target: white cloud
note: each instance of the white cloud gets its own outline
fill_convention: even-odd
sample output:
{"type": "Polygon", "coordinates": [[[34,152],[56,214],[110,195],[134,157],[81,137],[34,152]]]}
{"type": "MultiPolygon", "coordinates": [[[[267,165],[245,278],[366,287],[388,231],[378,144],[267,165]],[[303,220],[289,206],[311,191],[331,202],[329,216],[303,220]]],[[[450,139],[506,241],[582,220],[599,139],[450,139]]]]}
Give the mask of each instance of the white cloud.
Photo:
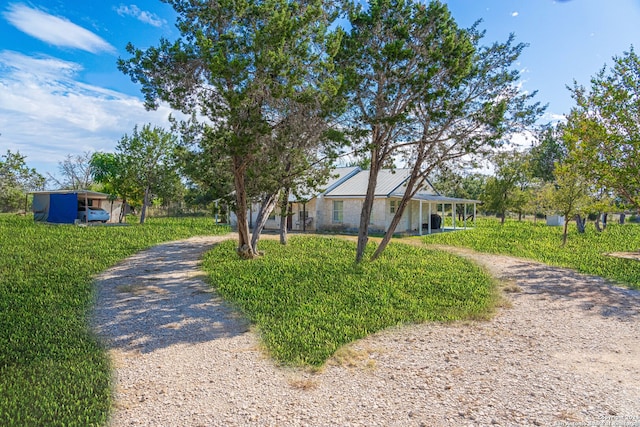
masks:
{"type": "Polygon", "coordinates": [[[562,114],[554,113],[550,112],[546,112],[543,116],[541,120],[541,121],[556,124],[560,122],[564,123],[565,121],[566,123],[566,115],[562,114]]]}
{"type": "Polygon", "coordinates": [[[106,52],[113,53],[117,52],[115,48],[99,36],[77,25],[62,17],[57,17],[46,13],[40,10],[31,8],[23,4],[10,4],[8,8],[3,14],[6,20],[21,31],[29,35],[52,45],[60,47],[66,47],[83,50],[93,53],[106,52]]]}
{"type": "Polygon", "coordinates": [[[513,12],[512,12],[511,16],[513,17],[517,17],[519,14],[519,12],[515,11],[513,12]]]}
{"type": "Polygon", "coordinates": [[[157,15],[151,12],[141,10],[138,6],[134,5],[120,5],[115,11],[121,16],[130,16],[155,27],[161,27],[166,24],[166,20],[162,19],[157,15]]]}
{"type": "Polygon", "coordinates": [[[0,50],[0,142],[4,150],[18,151],[27,157],[28,164],[42,173],[56,173],[59,162],[69,154],[80,154],[86,151],[112,151],[120,138],[126,133],[130,133],[135,125],[150,123],[168,128],[167,116],[172,111],[164,105],[156,111],[146,111],[141,99],[104,88],[86,84],[76,80],[77,73],[83,69],[80,65],[51,57],[31,57],[15,52],[0,50]]]}

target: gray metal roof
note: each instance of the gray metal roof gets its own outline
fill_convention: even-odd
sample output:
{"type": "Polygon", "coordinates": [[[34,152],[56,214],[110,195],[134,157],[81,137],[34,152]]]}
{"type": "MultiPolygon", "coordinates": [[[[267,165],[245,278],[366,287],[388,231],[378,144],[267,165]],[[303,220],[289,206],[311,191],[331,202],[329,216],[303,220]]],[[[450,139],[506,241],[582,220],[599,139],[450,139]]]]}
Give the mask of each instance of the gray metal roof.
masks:
{"type": "MultiPolygon", "coordinates": [[[[438,203],[482,203],[482,201],[478,200],[458,198],[443,196],[436,194],[417,193],[411,200],[419,200],[438,203]]],[[[397,192],[389,196],[391,197],[398,198],[403,198],[403,192],[397,192]]]]}
{"type": "MultiPolygon", "coordinates": [[[[409,177],[411,171],[408,169],[384,169],[379,171],[377,183],[375,191],[375,197],[388,197],[392,194],[403,191],[405,186],[404,184],[409,177]]],[[[362,170],[354,176],[338,185],[333,189],[326,192],[326,196],[334,198],[341,197],[347,197],[354,198],[365,197],[369,176],[369,170],[362,170]]],[[[420,193],[431,194],[438,194],[427,182],[427,188],[420,193]]]]}
{"type": "Polygon", "coordinates": [[[289,202],[295,202],[301,200],[309,200],[319,195],[326,194],[331,191],[337,186],[362,170],[358,166],[354,167],[341,167],[333,169],[327,182],[322,188],[314,192],[304,189],[300,197],[295,197],[292,193],[289,197],[289,202]]]}

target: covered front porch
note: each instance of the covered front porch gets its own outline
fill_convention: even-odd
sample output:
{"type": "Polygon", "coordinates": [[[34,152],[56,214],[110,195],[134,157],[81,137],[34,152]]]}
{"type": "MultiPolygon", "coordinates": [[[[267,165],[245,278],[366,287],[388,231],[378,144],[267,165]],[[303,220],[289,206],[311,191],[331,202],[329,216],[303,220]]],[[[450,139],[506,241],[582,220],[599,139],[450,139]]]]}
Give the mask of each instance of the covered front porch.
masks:
{"type": "Polygon", "coordinates": [[[477,200],[456,198],[430,194],[417,194],[411,200],[409,208],[405,213],[406,217],[407,230],[416,235],[427,235],[440,232],[471,228],[475,228],[475,220],[477,213],[477,204],[482,202],[477,200]]]}

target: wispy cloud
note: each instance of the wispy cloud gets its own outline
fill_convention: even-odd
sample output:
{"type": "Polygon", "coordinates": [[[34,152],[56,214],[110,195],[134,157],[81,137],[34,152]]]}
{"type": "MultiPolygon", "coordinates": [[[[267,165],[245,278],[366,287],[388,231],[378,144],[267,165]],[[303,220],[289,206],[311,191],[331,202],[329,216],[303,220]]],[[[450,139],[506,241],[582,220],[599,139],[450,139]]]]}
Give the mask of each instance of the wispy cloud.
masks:
{"type": "Polygon", "coordinates": [[[161,27],[166,24],[166,20],[162,19],[157,15],[151,12],[142,10],[136,5],[120,5],[115,11],[121,16],[130,16],[135,18],[139,20],[144,23],[151,25],[155,27],[161,27]]]}
{"type": "Polygon", "coordinates": [[[566,121],[566,115],[562,114],[552,113],[545,113],[542,118],[543,121],[548,122],[555,124],[559,122],[561,122],[565,123],[566,121]]]}
{"type": "Polygon", "coordinates": [[[21,31],[33,37],[55,46],[73,48],[95,53],[104,52],[115,53],[116,49],[102,38],[92,32],[85,29],[73,23],[65,18],[54,16],[38,9],[31,8],[23,4],[10,4],[7,9],[3,14],[6,20],[21,31]]]}
{"type": "Polygon", "coordinates": [[[130,133],[134,126],[146,123],[169,127],[167,118],[171,110],[163,105],[156,111],[146,111],[142,101],[138,98],[78,81],[77,76],[82,69],[80,65],[48,56],[32,57],[13,51],[0,51],[0,127],[2,146],[26,155],[29,163],[36,162],[35,167],[43,172],[56,172],[58,163],[68,154],[79,154],[85,151],[112,151],[120,138],[126,133],[130,133]]]}
{"type": "Polygon", "coordinates": [[[517,17],[519,14],[519,12],[515,11],[511,13],[512,18],[513,17],[517,17]]]}

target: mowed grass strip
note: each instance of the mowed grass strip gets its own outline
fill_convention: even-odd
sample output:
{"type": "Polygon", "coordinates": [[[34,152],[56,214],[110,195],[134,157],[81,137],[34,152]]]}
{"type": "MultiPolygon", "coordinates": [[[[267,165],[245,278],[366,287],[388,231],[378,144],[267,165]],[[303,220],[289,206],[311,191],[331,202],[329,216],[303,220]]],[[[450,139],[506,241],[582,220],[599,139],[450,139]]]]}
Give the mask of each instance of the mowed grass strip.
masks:
{"type": "Polygon", "coordinates": [[[574,222],[570,223],[567,244],[562,247],[562,227],[547,226],[543,220],[538,222],[507,220],[503,226],[496,219],[479,219],[476,228],[459,232],[441,233],[423,237],[425,243],[440,244],[467,247],[482,252],[511,255],[535,260],[551,265],[571,268],[582,273],[600,276],[620,283],[633,289],[640,289],[640,261],[612,257],[605,254],[616,252],[631,252],[640,250],[640,224],[629,223],[625,224],[610,223],[604,232],[597,232],[593,223],[588,224],[585,234],[578,233],[574,222]]]}
{"type": "Polygon", "coordinates": [[[391,244],[382,257],[375,262],[355,263],[355,244],[338,238],[310,237],[293,237],[287,246],[272,241],[261,241],[260,247],[267,255],[251,261],[241,260],[234,255],[235,241],[224,242],[206,254],[203,265],[209,276],[212,285],[224,298],[233,303],[257,326],[266,347],[274,359],[283,364],[301,366],[320,366],[343,345],[391,326],[429,321],[450,321],[464,319],[484,319],[490,316],[497,301],[493,280],[482,270],[464,259],[443,252],[423,249],[403,244],[391,244]]]}
{"type": "Polygon", "coordinates": [[[103,425],[107,420],[111,405],[111,371],[106,353],[89,329],[88,320],[93,299],[92,277],[126,257],[160,242],[200,235],[227,233],[229,228],[215,226],[211,218],[149,219],[146,225],[84,227],[37,224],[31,218],[0,214],[0,426],[86,426],[103,425]]]}

